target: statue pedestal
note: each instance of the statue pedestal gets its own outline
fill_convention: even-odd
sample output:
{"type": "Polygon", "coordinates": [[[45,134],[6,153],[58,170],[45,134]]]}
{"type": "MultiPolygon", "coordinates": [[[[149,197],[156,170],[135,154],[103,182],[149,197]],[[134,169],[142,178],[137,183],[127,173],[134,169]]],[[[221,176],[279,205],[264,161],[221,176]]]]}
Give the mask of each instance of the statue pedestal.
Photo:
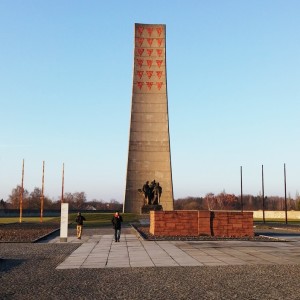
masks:
{"type": "Polygon", "coordinates": [[[149,214],[151,210],[152,211],[161,211],[163,210],[162,205],[143,205],[141,208],[141,214],[149,214]]]}

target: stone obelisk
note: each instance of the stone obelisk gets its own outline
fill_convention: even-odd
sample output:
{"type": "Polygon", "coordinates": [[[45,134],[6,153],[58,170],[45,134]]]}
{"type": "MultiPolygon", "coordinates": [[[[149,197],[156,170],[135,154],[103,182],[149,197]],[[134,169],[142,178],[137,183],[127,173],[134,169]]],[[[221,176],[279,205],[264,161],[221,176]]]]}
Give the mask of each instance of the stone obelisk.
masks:
{"type": "Polygon", "coordinates": [[[135,24],[134,53],[133,85],[132,92],[131,115],[128,158],[125,199],[124,202],[124,212],[141,213],[141,208],[144,204],[144,200],[142,194],[138,190],[142,188],[146,181],[150,182],[154,180],[159,183],[162,188],[162,194],[160,200],[163,210],[173,210],[173,191],[170,146],[167,88],[166,57],[166,26],[158,24],[135,24]]]}

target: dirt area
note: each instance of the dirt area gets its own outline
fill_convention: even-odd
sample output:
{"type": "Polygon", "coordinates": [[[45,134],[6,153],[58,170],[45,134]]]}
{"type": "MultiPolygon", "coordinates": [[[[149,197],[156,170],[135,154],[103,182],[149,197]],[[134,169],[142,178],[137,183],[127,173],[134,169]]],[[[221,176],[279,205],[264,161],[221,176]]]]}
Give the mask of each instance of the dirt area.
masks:
{"type": "Polygon", "coordinates": [[[60,228],[59,224],[34,223],[33,223],[15,223],[11,224],[4,224],[0,225],[0,242],[25,242],[27,243],[34,242],[44,236],[47,235],[60,228]]]}

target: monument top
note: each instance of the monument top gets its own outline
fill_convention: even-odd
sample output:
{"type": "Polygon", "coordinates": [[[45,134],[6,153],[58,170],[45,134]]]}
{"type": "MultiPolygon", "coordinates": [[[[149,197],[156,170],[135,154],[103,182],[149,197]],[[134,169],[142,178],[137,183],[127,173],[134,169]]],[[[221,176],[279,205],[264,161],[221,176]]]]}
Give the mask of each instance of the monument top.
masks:
{"type": "MultiPolygon", "coordinates": [[[[173,192],[171,168],[171,164],[168,109],[166,69],[166,26],[163,24],[151,24],[135,23],[133,77],[131,111],[131,119],[127,170],[125,200],[124,201],[124,212],[140,213],[145,201],[139,191],[143,185],[148,180],[154,180],[159,183],[163,190],[159,198],[159,204],[166,210],[173,210],[173,192]]],[[[153,198],[149,196],[148,200],[153,198]]],[[[158,201],[155,199],[154,204],[158,201]]]]}

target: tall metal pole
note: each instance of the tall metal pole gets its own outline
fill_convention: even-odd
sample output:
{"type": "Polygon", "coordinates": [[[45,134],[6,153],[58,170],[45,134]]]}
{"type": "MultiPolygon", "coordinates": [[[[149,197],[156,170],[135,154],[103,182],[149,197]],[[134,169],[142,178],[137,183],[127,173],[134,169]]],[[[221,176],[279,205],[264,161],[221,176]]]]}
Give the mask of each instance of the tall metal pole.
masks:
{"type": "Polygon", "coordinates": [[[65,202],[64,201],[64,164],[63,162],[62,177],[62,190],[61,199],[61,203],[65,202]]]}
{"type": "Polygon", "coordinates": [[[243,212],[243,187],[242,172],[242,166],[240,166],[240,170],[241,184],[241,212],[243,212]]]}
{"type": "Polygon", "coordinates": [[[287,202],[286,187],[286,166],[284,162],[284,182],[285,198],[285,223],[288,224],[287,211],[287,202]]]}
{"type": "Polygon", "coordinates": [[[265,203],[264,188],[264,173],[263,164],[262,167],[262,198],[263,214],[263,223],[265,223],[265,203]]]}
{"type": "Polygon", "coordinates": [[[24,160],[23,158],[22,167],[22,177],[21,182],[20,199],[20,211],[19,222],[22,223],[22,219],[23,207],[23,201],[24,185],[24,160]]]}
{"type": "Polygon", "coordinates": [[[43,222],[43,218],[44,202],[44,175],[45,161],[43,161],[42,176],[42,187],[41,200],[41,204],[40,219],[41,224],[43,222]]]}

